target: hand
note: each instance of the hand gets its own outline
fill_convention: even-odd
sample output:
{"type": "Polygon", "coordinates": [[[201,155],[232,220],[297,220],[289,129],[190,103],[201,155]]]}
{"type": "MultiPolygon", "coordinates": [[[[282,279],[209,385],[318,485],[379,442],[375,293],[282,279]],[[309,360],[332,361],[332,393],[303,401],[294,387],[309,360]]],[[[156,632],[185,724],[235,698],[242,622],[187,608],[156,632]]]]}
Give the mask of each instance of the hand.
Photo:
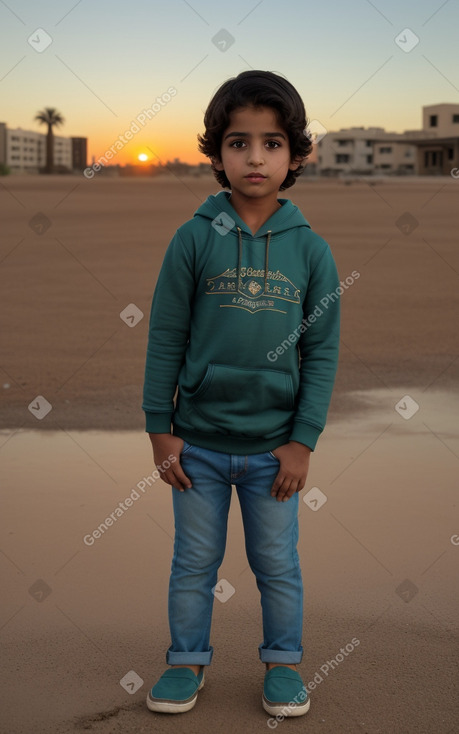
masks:
{"type": "Polygon", "coordinates": [[[183,472],[180,462],[180,456],[184,443],[183,439],[168,433],[149,433],[152,446],[155,464],[159,470],[170,463],[170,467],[161,473],[164,481],[182,491],[192,486],[190,479],[183,472]],[[171,455],[176,457],[175,461],[171,463],[170,459],[171,455]]]}
{"type": "Polygon", "coordinates": [[[299,442],[291,441],[288,443],[280,446],[271,452],[280,460],[280,468],[271,490],[271,496],[277,497],[277,501],[287,501],[293,494],[302,490],[306,482],[308,472],[311,449],[299,442]]]}

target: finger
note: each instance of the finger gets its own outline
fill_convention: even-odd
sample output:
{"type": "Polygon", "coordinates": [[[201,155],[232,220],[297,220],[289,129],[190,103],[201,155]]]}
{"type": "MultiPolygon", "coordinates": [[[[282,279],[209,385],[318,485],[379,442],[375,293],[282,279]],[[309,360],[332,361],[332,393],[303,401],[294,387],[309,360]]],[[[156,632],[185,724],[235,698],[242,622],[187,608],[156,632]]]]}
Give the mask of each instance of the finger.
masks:
{"type": "MultiPolygon", "coordinates": [[[[304,488],[306,481],[306,477],[302,477],[299,479],[291,478],[290,484],[287,491],[289,497],[293,496],[293,494],[300,492],[304,488]]],[[[286,486],[284,483],[284,488],[286,486]]]]}
{"type": "Polygon", "coordinates": [[[298,479],[300,480],[293,480],[290,488],[289,495],[290,496],[294,496],[292,495],[299,492],[304,488],[306,480],[302,478],[298,479]]]}
{"type": "Polygon", "coordinates": [[[301,490],[305,488],[306,482],[307,477],[305,476],[301,478],[301,479],[298,483],[298,485],[296,491],[297,492],[303,491],[301,490]]]}
{"type": "Polygon", "coordinates": [[[276,477],[271,489],[271,496],[276,496],[280,487],[281,487],[285,477],[281,469],[280,469],[276,477]]]}
{"type": "Polygon", "coordinates": [[[181,491],[185,488],[186,484],[181,478],[177,477],[172,467],[163,473],[161,477],[164,482],[175,487],[181,491]]]}
{"type": "Polygon", "coordinates": [[[182,491],[182,490],[187,489],[192,487],[191,480],[187,477],[182,468],[179,462],[176,462],[172,468],[171,466],[171,470],[174,476],[174,482],[173,486],[175,486],[182,491]]]}
{"type": "Polygon", "coordinates": [[[288,478],[284,476],[277,489],[274,494],[277,500],[281,499],[283,496],[285,492],[286,486],[288,487],[289,486],[289,482],[288,478]]]}
{"type": "Polygon", "coordinates": [[[176,488],[181,490],[182,486],[177,480],[172,470],[168,469],[161,477],[164,482],[169,485],[178,487],[176,488]]]}
{"type": "Polygon", "coordinates": [[[292,482],[293,481],[287,478],[284,481],[277,494],[277,501],[287,501],[294,492],[294,486],[296,486],[296,483],[292,482]]]}

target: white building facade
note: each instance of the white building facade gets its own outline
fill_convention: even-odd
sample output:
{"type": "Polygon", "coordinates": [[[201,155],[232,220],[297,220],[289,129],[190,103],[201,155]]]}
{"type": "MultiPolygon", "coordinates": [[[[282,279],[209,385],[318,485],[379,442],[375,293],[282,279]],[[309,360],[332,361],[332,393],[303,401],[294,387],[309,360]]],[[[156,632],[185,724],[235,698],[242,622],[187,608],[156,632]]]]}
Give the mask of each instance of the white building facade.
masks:
{"type": "MultiPolygon", "coordinates": [[[[12,173],[38,173],[46,164],[46,134],[20,129],[9,129],[5,123],[0,123],[0,162],[8,166],[12,173]]],[[[72,170],[72,139],[60,136],[54,135],[54,165],[56,169],[64,170],[65,169],[72,170]]]]}

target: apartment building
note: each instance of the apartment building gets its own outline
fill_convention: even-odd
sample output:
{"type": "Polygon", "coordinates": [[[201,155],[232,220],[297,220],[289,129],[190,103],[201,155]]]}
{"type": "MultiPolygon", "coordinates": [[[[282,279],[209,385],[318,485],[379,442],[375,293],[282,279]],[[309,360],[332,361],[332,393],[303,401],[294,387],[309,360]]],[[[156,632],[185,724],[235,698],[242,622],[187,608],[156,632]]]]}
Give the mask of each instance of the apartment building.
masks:
{"type": "Polygon", "coordinates": [[[358,174],[372,174],[374,169],[373,158],[373,145],[375,140],[385,134],[384,129],[375,127],[365,129],[364,127],[352,127],[335,132],[329,131],[318,143],[318,170],[321,175],[335,176],[341,174],[351,173],[358,174]]]}
{"type": "Polygon", "coordinates": [[[388,133],[381,139],[375,139],[373,145],[373,155],[374,173],[377,174],[416,175],[417,171],[417,150],[415,145],[411,141],[419,132],[414,130],[411,135],[407,132],[402,134],[388,133]]]}
{"type": "Polygon", "coordinates": [[[358,175],[386,174],[399,175],[449,175],[452,169],[459,167],[459,104],[444,103],[424,106],[422,110],[422,130],[409,130],[402,133],[387,132],[382,128],[371,128],[355,127],[327,133],[318,144],[318,169],[320,174],[325,175],[353,174],[358,175]]]}
{"type": "Polygon", "coordinates": [[[459,104],[442,103],[423,107],[423,130],[430,135],[417,143],[418,172],[422,175],[450,175],[452,168],[459,168],[459,104]]]}
{"type": "MultiPolygon", "coordinates": [[[[0,164],[5,164],[14,173],[38,173],[46,164],[46,134],[25,130],[21,128],[12,129],[8,128],[6,123],[0,121],[0,164]]],[[[87,142],[86,138],[70,138],[54,135],[54,164],[56,171],[64,171],[81,170],[86,167],[86,148],[87,142]]]]}

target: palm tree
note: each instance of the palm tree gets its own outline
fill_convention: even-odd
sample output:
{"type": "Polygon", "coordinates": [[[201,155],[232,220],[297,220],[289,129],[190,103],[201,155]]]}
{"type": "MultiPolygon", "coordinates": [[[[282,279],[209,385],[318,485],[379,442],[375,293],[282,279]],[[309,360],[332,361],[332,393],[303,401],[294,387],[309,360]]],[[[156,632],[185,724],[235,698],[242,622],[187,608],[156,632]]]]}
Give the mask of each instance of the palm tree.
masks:
{"type": "Polygon", "coordinates": [[[65,121],[62,115],[54,108],[45,108],[38,112],[34,119],[41,124],[45,124],[48,126],[46,148],[46,165],[45,172],[49,174],[53,173],[54,165],[54,140],[53,127],[60,127],[65,121]]]}

